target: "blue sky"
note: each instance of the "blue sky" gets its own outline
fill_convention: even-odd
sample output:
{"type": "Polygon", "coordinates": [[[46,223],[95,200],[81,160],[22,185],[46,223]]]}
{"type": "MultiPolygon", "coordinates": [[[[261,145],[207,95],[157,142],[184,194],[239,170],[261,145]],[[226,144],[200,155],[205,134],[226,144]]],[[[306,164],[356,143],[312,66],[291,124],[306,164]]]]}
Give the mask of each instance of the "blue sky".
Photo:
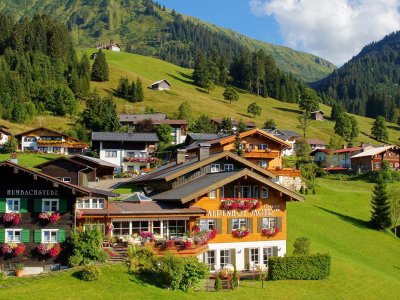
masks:
{"type": "Polygon", "coordinates": [[[284,45],[295,49],[311,53],[324,58],[338,65],[342,64],[358,53],[365,45],[381,39],[387,34],[400,29],[400,0],[155,0],[161,4],[182,14],[193,16],[216,25],[231,29],[253,38],[274,44],[284,45]]]}
{"type": "Polygon", "coordinates": [[[272,16],[255,16],[251,11],[248,0],[159,0],[155,0],[159,3],[166,6],[167,8],[174,9],[181,14],[193,16],[216,25],[231,29],[250,37],[267,42],[275,44],[283,44],[284,42],[279,32],[279,25],[272,16]]]}

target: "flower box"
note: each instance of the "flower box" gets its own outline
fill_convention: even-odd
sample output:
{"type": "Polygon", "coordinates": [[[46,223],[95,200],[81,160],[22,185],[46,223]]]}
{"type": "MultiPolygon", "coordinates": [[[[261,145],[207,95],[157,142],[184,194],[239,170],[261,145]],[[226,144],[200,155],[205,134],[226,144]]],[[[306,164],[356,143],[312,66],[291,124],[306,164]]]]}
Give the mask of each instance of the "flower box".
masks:
{"type": "Polygon", "coordinates": [[[2,252],[3,256],[6,255],[11,255],[11,253],[14,257],[22,255],[25,251],[26,247],[23,243],[4,243],[2,246],[2,252]]]}
{"type": "Polygon", "coordinates": [[[44,255],[48,255],[53,258],[58,256],[59,255],[61,251],[61,247],[59,243],[41,243],[36,247],[36,251],[41,254],[44,255]]]}
{"type": "Polygon", "coordinates": [[[57,212],[41,212],[38,216],[39,220],[44,221],[42,222],[47,222],[47,221],[51,223],[51,224],[55,224],[61,217],[59,213],[57,212]]]}
{"type": "Polygon", "coordinates": [[[261,203],[259,200],[251,198],[245,199],[244,197],[243,199],[237,198],[239,199],[232,198],[229,198],[225,199],[221,199],[221,208],[225,210],[241,210],[243,211],[248,210],[257,209],[261,207],[261,203]]]}
{"type": "Polygon", "coordinates": [[[234,229],[232,232],[232,234],[234,237],[241,238],[248,236],[250,233],[251,232],[247,229],[243,229],[245,228],[241,229],[234,229]]]}
{"type": "Polygon", "coordinates": [[[12,212],[8,213],[5,213],[3,216],[3,222],[10,225],[16,225],[20,224],[22,217],[20,213],[12,212]]]}
{"type": "Polygon", "coordinates": [[[269,228],[263,228],[262,230],[262,234],[267,237],[272,237],[278,234],[279,232],[279,228],[277,227],[273,227],[269,228]]]}

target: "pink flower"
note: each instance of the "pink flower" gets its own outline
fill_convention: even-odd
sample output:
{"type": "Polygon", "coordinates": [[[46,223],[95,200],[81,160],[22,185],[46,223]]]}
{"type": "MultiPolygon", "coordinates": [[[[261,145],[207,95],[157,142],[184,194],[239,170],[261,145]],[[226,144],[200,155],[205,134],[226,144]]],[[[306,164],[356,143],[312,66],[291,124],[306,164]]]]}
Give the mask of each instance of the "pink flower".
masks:
{"type": "Polygon", "coordinates": [[[20,243],[19,243],[15,249],[14,247],[14,256],[18,256],[23,254],[26,248],[24,244],[20,243]]]}
{"type": "Polygon", "coordinates": [[[60,214],[55,212],[53,212],[49,218],[49,220],[51,224],[55,224],[60,218],[60,214]]]}
{"type": "Polygon", "coordinates": [[[196,224],[193,228],[193,232],[196,234],[198,234],[201,230],[201,228],[197,225],[196,224]]]}
{"type": "Polygon", "coordinates": [[[56,257],[60,254],[61,250],[61,247],[59,243],[56,243],[52,248],[48,250],[48,253],[50,257],[56,257]]]}
{"type": "Polygon", "coordinates": [[[184,249],[187,250],[191,248],[192,244],[193,243],[189,240],[186,240],[184,243],[184,249]]]}

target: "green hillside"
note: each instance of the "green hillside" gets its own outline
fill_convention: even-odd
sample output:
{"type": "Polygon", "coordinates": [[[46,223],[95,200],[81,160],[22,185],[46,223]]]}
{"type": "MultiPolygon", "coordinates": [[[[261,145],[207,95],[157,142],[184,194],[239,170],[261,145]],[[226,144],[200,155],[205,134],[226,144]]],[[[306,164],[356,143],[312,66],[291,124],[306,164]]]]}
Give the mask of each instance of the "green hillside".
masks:
{"type": "MultiPolygon", "coordinates": [[[[140,103],[131,103],[115,97],[120,113],[127,110],[131,113],[142,113],[147,105],[157,110],[172,115],[183,101],[188,101],[191,105],[195,117],[204,114],[214,117],[232,116],[236,119],[250,120],[255,122],[261,127],[266,119],[273,118],[276,122],[279,128],[298,131],[296,127],[298,123],[297,117],[300,112],[297,104],[286,103],[269,98],[264,98],[241,92],[239,101],[230,104],[224,100],[222,94],[224,89],[218,86],[209,94],[192,84],[191,75],[193,70],[180,67],[157,59],[129,53],[105,51],[110,70],[110,82],[91,82],[91,89],[97,88],[102,93],[112,92],[118,87],[118,81],[121,76],[127,76],[131,81],[139,76],[145,85],[145,101],[140,103]],[[151,82],[166,78],[172,85],[171,90],[162,92],[149,89],[151,82]],[[257,102],[262,108],[262,115],[254,119],[247,114],[247,106],[253,102],[257,102]]],[[[43,118],[35,119],[32,123],[23,125],[2,121],[0,123],[10,127],[14,133],[40,125],[46,126],[54,129],[65,130],[72,126],[73,120],[66,118],[44,116],[43,118]]],[[[325,119],[323,122],[313,121],[308,131],[307,138],[318,138],[328,141],[334,133],[334,123],[325,119]]],[[[374,120],[359,116],[355,116],[359,124],[360,132],[357,142],[370,142],[377,145],[380,144],[368,137],[374,120]]],[[[389,139],[391,143],[398,143],[400,136],[400,127],[396,124],[389,123],[389,139]]],[[[77,50],[79,55],[85,52],[91,54],[97,51],[96,49],[77,50]]],[[[321,104],[321,109],[330,115],[330,107],[321,104]]]]}
{"type": "Polygon", "coordinates": [[[370,214],[370,201],[372,184],[360,181],[349,181],[349,182],[321,179],[317,191],[317,195],[307,195],[304,203],[288,202],[288,253],[292,253],[292,244],[297,237],[305,236],[311,239],[311,252],[330,253],[332,260],[331,276],[327,279],[318,281],[267,281],[265,290],[261,288],[261,281],[242,280],[240,288],[230,292],[205,292],[185,293],[161,289],[143,282],[137,277],[128,273],[124,265],[107,266],[102,268],[103,275],[99,281],[89,282],[80,281],[72,272],[46,278],[10,278],[0,283],[0,287],[6,285],[10,288],[0,288],[0,298],[26,299],[29,294],[30,298],[53,299],[61,296],[65,299],[222,299],[226,298],[235,299],[355,299],[398,299],[400,288],[400,240],[391,233],[371,230],[366,227],[370,214]]]}
{"type": "Polygon", "coordinates": [[[109,42],[111,39],[119,43],[125,51],[156,57],[185,66],[193,66],[194,56],[199,49],[210,53],[215,49],[222,52],[228,59],[242,47],[247,46],[252,50],[262,48],[274,58],[279,68],[286,72],[290,72],[306,81],[313,81],[323,78],[336,68],[333,64],[321,58],[285,47],[270,44],[254,40],[230,30],[215,26],[194,18],[183,16],[192,21],[191,29],[181,23],[175,24],[177,28],[174,32],[172,23],[177,17],[172,11],[156,5],[150,0],[126,0],[122,1],[110,0],[99,1],[83,0],[32,0],[28,1],[2,0],[0,4],[0,11],[20,19],[40,13],[47,13],[59,21],[66,24],[71,32],[76,45],[87,47],[93,47],[99,43],[109,42]],[[202,30],[202,37],[194,37],[193,33],[202,30]],[[196,24],[200,27],[195,29],[196,24]]]}

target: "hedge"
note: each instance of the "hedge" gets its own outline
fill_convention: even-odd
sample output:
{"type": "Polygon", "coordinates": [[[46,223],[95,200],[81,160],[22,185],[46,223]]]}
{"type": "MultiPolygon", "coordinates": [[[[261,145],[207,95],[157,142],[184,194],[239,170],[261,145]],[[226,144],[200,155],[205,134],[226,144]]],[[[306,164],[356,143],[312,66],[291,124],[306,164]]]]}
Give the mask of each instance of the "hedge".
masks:
{"type": "Polygon", "coordinates": [[[324,279],[328,277],[330,273],[331,258],[329,254],[317,254],[313,255],[308,255],[285,257],[270,257],[268,264],[268,278],[271,280],[283,280],[287,279],[302,280],[313,280],[324,279]]]}

